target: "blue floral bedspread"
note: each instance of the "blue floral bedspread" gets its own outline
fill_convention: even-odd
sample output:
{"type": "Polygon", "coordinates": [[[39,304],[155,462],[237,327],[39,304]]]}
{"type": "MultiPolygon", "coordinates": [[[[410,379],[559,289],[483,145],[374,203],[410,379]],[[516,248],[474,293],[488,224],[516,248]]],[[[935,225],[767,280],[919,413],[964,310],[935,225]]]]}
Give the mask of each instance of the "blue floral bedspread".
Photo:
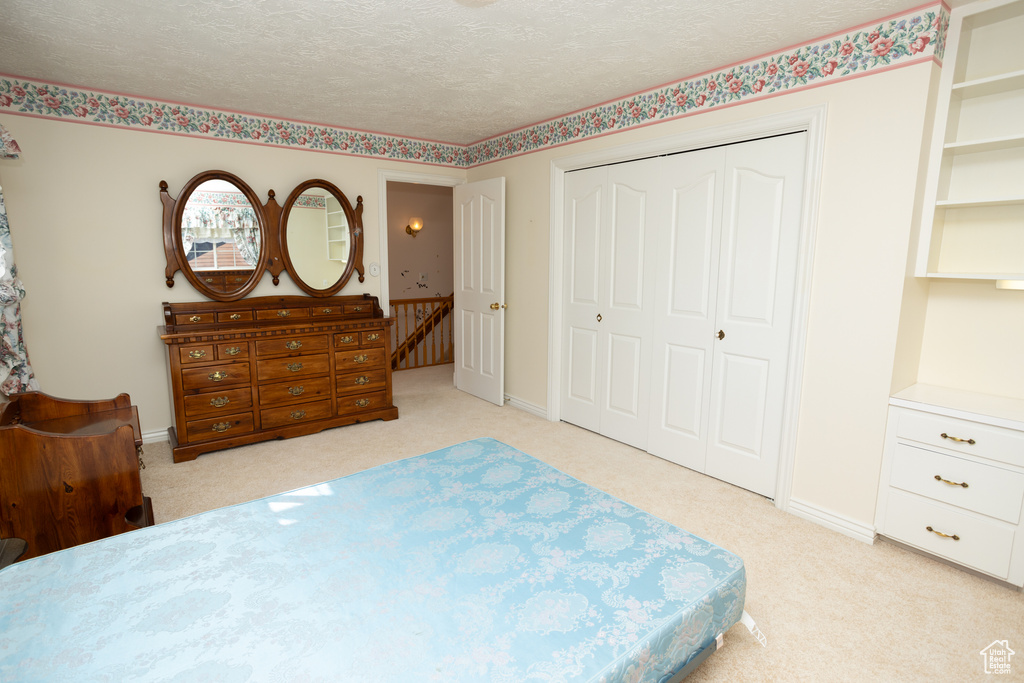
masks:
{"type": "Polygon", "coordinates": [[[0,681],[345,681],[362,683],[438,681],[547,682],[658,682],[739,620],[746,592],[744,566],[738,557],[492,439],[480,439],[306,488],[143,529],[18,563],[0,572],[0,681]]]}

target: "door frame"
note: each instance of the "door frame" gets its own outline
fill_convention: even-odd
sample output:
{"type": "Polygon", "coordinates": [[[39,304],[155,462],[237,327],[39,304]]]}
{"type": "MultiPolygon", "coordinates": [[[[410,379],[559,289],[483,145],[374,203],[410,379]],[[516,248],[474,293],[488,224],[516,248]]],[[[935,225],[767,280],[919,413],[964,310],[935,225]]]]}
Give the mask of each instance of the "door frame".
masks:
{"type": "Polygon", "coordinates": [[[563,237],[564,174],[573,170],[720,145],[731,144],[769,136],[803,131],[807,133],[806,163],[802,201],[796,277],[779,462],[774,503],[781,510],[788,510],[791,496],[809,312],[813,259],[821,181],[827,116],[827,103],[815,106],[615,147],[553,159],[550,164],[549,297],[549,322],[547,416],[550,421],[560,421],[560,405],[563,275],[564,260],[563,237]]]}
{"type": "Polygon", "coordinates": [[[465,177],[410,172],[386,169],[378,169],[378,224],[380,271],[380,294],[379,301],[381,308],[385,311],[389,311],[390,298],[389,283],[388,229],[387,200],[387,182],[397,182],[421,184],[436,186],[454,187],[468,182],[465,177]]]}

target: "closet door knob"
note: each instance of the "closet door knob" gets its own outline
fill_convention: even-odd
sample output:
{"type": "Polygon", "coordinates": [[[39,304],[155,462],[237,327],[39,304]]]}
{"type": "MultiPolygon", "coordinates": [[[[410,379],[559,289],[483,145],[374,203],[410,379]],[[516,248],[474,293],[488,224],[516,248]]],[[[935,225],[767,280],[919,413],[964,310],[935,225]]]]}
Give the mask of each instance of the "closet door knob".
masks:
{"type": "Polygon", "coordinates": [[[602,320],[602,315],[600,314],[599,313],[596,317],[597,322],[599,322],[599,324],[602,320]]]}
{"type": "Polygon", "coordinates": [[[719,330],[716,336],[719,340],[723,340],[725,338],[725,334],[723,330],[719,330]]]}

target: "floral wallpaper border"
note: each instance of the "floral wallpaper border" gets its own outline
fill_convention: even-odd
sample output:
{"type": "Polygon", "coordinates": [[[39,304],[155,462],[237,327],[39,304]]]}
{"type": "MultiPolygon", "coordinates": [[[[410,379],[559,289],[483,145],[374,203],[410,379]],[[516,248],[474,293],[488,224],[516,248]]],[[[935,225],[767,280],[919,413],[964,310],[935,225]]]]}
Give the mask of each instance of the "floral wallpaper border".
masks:
{"type": "Polygon", "coordinates": [[[175,134],[452,167],[472,167],[535,151],[731,105],[933,59],[942,63],[950,12],[943,4],[935,4],[800,46],[538,123],[469,145],[450,144],[237,113],[57,85],[33,80],[0,75],[0,112],[175,134]]]}

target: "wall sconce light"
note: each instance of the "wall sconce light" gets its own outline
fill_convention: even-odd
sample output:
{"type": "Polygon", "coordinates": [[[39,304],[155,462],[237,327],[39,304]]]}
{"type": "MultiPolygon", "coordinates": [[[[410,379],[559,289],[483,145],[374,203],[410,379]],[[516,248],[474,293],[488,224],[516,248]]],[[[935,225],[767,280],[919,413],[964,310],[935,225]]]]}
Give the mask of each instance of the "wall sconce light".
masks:
{"type": "Polygon", "coordinates": [[[412,217],[409,224],[407,225],[405,230],[407,234],[416,237],[417,233],[423,228],[423,222],[421,218],[417,217],[412,217]]]}

